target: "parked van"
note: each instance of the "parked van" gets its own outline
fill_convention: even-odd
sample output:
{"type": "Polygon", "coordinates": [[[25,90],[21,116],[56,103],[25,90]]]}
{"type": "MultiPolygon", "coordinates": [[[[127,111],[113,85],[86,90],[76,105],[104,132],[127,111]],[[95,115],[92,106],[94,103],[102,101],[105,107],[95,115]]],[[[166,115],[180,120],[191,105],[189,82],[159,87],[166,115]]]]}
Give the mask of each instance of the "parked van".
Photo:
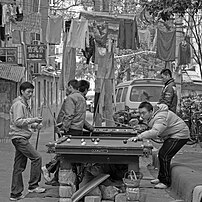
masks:
{"type": "Polygon", "coordinates": [[[118,84],[115,91],[116,93],[116,111],[123,110],[127,108],[132,109],[130,110],[137,109],[140,103],[144,101],[148,101],[153,105],[157,103],[160,97],[161,91],[164,85],[163,84],[161,79],[151,79],[147,78],[149,79],[139,79],[127,81],[122,83],[118,84]]]}

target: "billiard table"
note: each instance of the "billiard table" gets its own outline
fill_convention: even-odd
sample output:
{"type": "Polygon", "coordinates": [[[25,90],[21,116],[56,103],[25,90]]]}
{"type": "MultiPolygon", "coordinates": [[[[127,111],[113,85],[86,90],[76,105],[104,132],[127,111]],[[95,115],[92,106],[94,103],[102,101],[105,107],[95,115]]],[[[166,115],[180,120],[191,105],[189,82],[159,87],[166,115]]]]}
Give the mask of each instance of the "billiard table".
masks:
{"type": "Polygon", "coordinates": [[[139,157],[143,155],[146,148],[150,148],[151,150],[151,145],[147,141],[143,141],[133,142],[125,141],[129,138],[123,137],[105,137],[83,136],[75,136],[65,140],[61,143],[55,145],[55,152],[61,155],[61,161],[60,163],[61,169],[70,169],[72,163],[90,163],[113,164],[127,164],[129,170],[133,170],[139,172],[139,157]]]}

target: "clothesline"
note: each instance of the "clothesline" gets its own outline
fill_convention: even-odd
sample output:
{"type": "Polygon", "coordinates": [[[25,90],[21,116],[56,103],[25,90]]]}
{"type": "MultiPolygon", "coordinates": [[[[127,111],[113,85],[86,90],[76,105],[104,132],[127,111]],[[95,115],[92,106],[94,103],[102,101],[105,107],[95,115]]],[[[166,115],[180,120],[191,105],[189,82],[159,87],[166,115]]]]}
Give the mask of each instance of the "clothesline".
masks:
{"type": "Polygon", "coordinates": [[[138,52],[130,54],[118,56],[113,57],[116,59],[125,57],[129,57],[140,54],[145,53],[154,53],[154,54],[157,52],[153,51],[142,51],[138,52]]]}

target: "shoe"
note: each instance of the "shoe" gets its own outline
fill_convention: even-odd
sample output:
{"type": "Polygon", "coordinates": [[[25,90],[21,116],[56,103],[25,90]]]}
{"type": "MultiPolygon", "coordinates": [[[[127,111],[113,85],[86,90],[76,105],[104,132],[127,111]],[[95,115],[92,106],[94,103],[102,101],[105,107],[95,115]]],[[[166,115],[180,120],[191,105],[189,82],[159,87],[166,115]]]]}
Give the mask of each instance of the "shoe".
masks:
{"type": "Polygon", "coordinates": [[[164,189],[168,188],[168,186],[162,183],[158,183],[158,184],[154,186],[154,188],[159,189],[164,189]]]}
{"type": "Polygon", "coordinates": [[[42,173],[45,180],[47,181],[51,181],[51,179],[49,175],[49,173],[46,167],[44,166],[40,169],[42,169],[42,173]]]}
{"type": "Polygon", "coordinates": [[[57,186],[59,186],[61,184],[57,181],[53,180],[51,181],[45,182],[46,185],[57,186]]]}
{"type": "Polygon", "coordinates": [[[153,184],[159,184],[160,182],[160,180],[158,179],[153,179],[155,180],[151,180],[150,183],[153,184]]]}
{"type": "Polygon", "coordinates": [[[28,192],[33,193],[43,193],[47,190],[45,188],[37,187],[34,189],[30,189],[32,190],[28,189],[28,192]]]}
{"type": "Polygon", "coordinates": [[[25,198],[25,196],[23,195],[19,195],[21,196],[13,197],[15,196],[10,197],[10,201],[15,201],[20,200],[25,198]]]}

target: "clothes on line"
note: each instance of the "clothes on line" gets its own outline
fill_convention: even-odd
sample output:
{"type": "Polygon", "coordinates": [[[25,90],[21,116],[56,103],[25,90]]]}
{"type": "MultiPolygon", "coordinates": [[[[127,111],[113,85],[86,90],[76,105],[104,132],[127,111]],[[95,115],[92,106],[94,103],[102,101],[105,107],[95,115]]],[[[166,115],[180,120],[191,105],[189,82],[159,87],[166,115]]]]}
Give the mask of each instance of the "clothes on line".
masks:
{"type": "Polygon", "coordinates": [[[120,21],[119,27],[118,42],[118,48],[123,49],[130,49],[137,50],[139,47],[139,41],[138,30],[136,18],[135,16],[134,20],[127,20],[125,19],[120,21]]]}
{"type": "Polygon", "coordinates": [[[191,52],[190,43],[190,39],[188,36],[186,39],[179,44],[178,51],[178,65],[186,65],[190,63],[191,63],[191,52]]]}
{"type": "Polygon", "coordinates": [[[149,30],[147,29],[143,30],[138,30],[139,41],[141,45],[143,42],[143,44],[146,43],[148,50],[150,47],[151,39],[151,35],[149,30]]]}
{"type": "Polygon", "coordinates": [[[67,45],[70,47],[75,48],[79,48],[85,50],[85,47],[89,47],[89,33],[88,24],[88,20],[83,19],[81,20],[75,20],[75,19],[71,21],[71,24],[67,41],[67,45]]]}
{"type": "Polygon", "coordinates": [[[168,31],[166,32],[159,29],[157,29],[157,50],[156,57],[164,61],[173,61],[175,60],[176,44],[176,30],[172,31],[168,31]]]}
{"type": "Polygon", "coordinates": [[[61,16],[57,17],[54,17],[48,18],[48,20],[46,32],[46,41],[50,44],[58,44],[59,46],[61,39],[61,35],[63,27],[63,17],[61,16]]]}

